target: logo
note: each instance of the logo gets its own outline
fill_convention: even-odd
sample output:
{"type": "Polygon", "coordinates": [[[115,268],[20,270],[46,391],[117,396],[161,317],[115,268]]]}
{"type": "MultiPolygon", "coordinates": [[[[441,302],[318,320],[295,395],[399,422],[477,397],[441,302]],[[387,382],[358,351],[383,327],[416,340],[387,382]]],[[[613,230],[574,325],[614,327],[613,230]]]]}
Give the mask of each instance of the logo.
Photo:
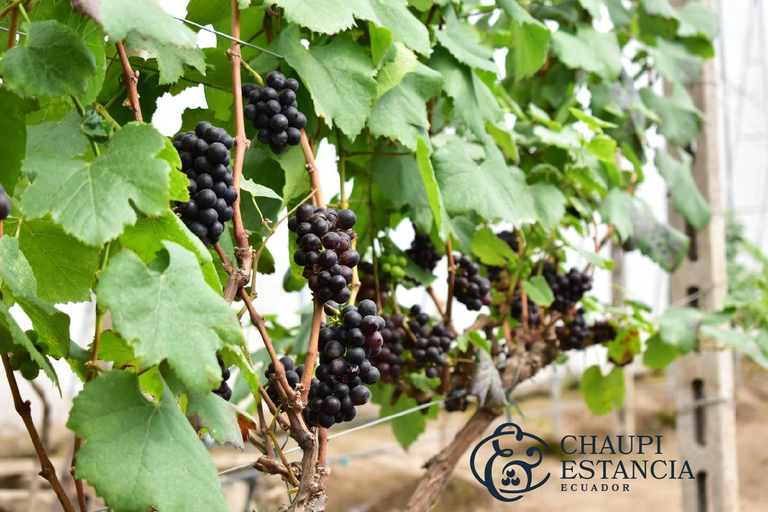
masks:
{"type": "Polygon", "coordinates": [[[507,423],[498,427],[491,435],[480,441],[471,454],[470,464],[473,475],[496,499],[505,502],[514,502],[523,498],[524,494],[540,487],[546,483],[551,475],[548,471],[538,482],[532,471],[542,464],[545,451],[550,453],[550,448],[546,442],[537,436],[525,432],[515,423],[507,423]],[[479,453],[483,447],[491,448],[493,452],[483,466],[479,453]]]}

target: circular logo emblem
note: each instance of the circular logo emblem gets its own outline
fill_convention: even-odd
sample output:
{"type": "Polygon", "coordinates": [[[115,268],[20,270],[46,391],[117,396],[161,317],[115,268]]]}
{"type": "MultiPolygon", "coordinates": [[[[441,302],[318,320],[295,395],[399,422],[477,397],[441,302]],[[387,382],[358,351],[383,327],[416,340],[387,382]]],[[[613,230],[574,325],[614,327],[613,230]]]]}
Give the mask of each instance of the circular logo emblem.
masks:
{"type": "Polygon", "coordinates": [[[544,451],[550,453],[550,448],[546,442],[537,436],[525,432],[515,423],[507,423],[498,427],[491,435],[480,441],[471,454],[470,464],[473,475],[496,499],[505,502],[513,502],[522,498],[525,493],[535,490],[548,481],[550,474],[546,473],[539,481],[534,475],[534,469],[542,464],[544,451]],[[479,459],[479,452],[483,446],[492,447],[493,453],[485,463],[479,459]]]}

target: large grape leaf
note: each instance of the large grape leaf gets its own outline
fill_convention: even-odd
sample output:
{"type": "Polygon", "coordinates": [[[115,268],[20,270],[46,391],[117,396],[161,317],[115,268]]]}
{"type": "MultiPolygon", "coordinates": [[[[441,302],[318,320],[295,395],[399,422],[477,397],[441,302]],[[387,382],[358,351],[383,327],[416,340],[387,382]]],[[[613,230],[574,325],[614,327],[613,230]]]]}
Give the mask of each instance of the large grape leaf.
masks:
{"type": "Polygon", "coordinates": [[[426,102],[432,97],[436,96],[441,91],[442,77],[439,73],[420,63],[415,72],[407,74],[399,84],[387,92],[377,101],[372,110],[368,125],[374,135],[397,139],[404,145],[412,150],[416,150],[417,140],[420,136],[426,136],[429,128],[429,121],[427,113],[426,102]]]}
{"type": "Polygon", "coordinates": [[[639,198],[633,198],[629,212],[632,225],[632,236],[627,242],[631,248],[639,248],[641,252],[649,257],[669,272],[674,271],[682,261],[690,243],[689,239],[682,233],[670,226],[660,223],[656,218],[650,206],[639,198]]]}
{"type": "Polygon", "coordinates": [[[29,24],[26,29],[27,35],[23,44],[8,51],[0,61],[0,70],[5,84],[28,95],[39,96],[60,96],[85,93],[89,84],[89,79],[96,74],[96,64],[94,55],[77,32],[55,20],[48,20],[29,24]]]}
{"type": "Polygon", "coordinates": [[[692,82],[700,76],[703,64],[703,59],[699,56],[688,52],[686,48],[683,44],[668,41],[662,38],[658,38],[656,48],[648,48],[649,54],[653,59],[655,67],[662,76],[671,82],[687,84],[692,82]]]}
{"type": "Polygon", "coordinates": [[[578,26],[576,35],[560,30],[552,35],[552,50],[566,66],[572,69],[585,70],[596,74],[608,81],[613,81],[617,79],[621,70],[621,50],[614,32],[605,33],[599,32],[588,26],[578,26]]]}
{"type": "Polygon", "coordinates": [[[89,142],[87,138],[80,130],[80,124],[82,119],[75,109],[72,109],[59,121],[41,123],[27,127],[26,153],[27,157],[34,157],[45,152],[67,158],[72,158],[83,154],[88,150],[89,142]]]}
{"type": "Polygon", "coordinates": [[[432,157],[435,173],[442,195],[446,210],[450,215],[460,215],[474,211],[488,220],[500,219],[518,226],[522,224],[535,221],[534,201],[526,184],[524,174],[520,169],[507,166],[503,156],[493,144],[486,145],[487,157],[481,164],[472,159],[462,144],[453,142],[436,151],[432,157]]]}
{"type": "Polygon", "coordinates": [[[417,71],[419,62],[415,54],[400,43],[395,43],[388,52],[386,62],[378,72],[376,76],[377,88],[377,98],[381,98],[384,94],[401,83],[404,77],[410,73],[417,71]]]}
{"type": "Polygon", "coordinates": [[[508,68],[508,72],[517,79],[522,79],[530,76],[541,68],[547,57],[551,33],[550,29],[540,21],[534,18],[515,0],[499,0],[498,4],[507,14],[511,19],[512,40],[508,60],[512,63],[508,68]]]}
{"type": "Polygon", "coordinates": [[[339,127],[344,134],[354,137],[363,129],[377,91],[373,67],[370,58],[362,47],[354,42],[349,34],[343,34],[334,38],[330,43],[320,46],[311,46],[307,50],[300,42],[300,28],[294,25],[283,30],[278,38],[273,44],[275,50],[283,55],[287,63],[298,72],[312,96],[316,114],[325,118],[328,123],[339,127]]]}
{"type": "Polygon", "coordinates": [[[454,56],[458,61],[471,67],[496,73],[498,69],[492,59],[493,51],[489,48],[480,44],[480,37],[476,28],[471,24],[459,21],[452,9],[448,9],[445,17],[446,21],[445,26],[435,32],[438,42],[454,56]]]}
{"type": "Polygon", "coordinates": [[[408,216],[420,232],[429,232],[433,219],[426,190],[424,186],[416,159],[411,156],[386,156],[382,155],[373,157],[370,165],[374,181],[383,195],[398,209],[408,207],[408,216]]]}
{"type": "Polygon", "coordinates": [[[448,95],[453,99],[457,116],[479,137],[485,137],[485,121],[494,123],[503,117],[503,113],[493,93],[471,69],[459,63],[446,50],[436,49],[428,65],[443,75],[444,88],[448,95]]]}
{"type": "Polygon", "coordinates": [[[430,149],[424,139],[419,137],[417,144],[417,161],[421,176],[424,188],[426,192],[429,205],[436,227],[441,239],[447,239],[451,232],[450,219],[446,211],[430,156],[430,149]]]}
{"type": "Polygon", "coordinates": [[[21,172],[22,162],[24,155],[24,150],[27,139],[26,124],[27,114],[33,105],[23,99],[4,85],[0,83],[0,155],[0,183],[5,189],[7,193],[12,195],[21,172]]]}
{"type": "Polygon", "coordinates": [[[199,239],[187,229],[178,217],[171,210],[167,210],[157,217],[148,217],[140,220],[133,226],[127,228],[120,238],[124,247],[133,250],[147,265],[154,260],[158,252],[163,250],[165,241],[173,242],[196,254],[206,281],[215,291],[221,291],[221,284],[218,278],[210,253],[199,239]]]}
{"type": "Polygon", "coordinates": [[[121,0],[73,0],[73,5],[80,11],[101,23],[111,40],[115,41],[125,39],[132,30],[144,38],[153,39],[161,43],[188,48],[196,48],[197,38],[195,33],[180,22],[176,20],[160,6],[150,0],[132,0],[128,2],[121,0]]]}
{"type": "Polygon", "coordinates": [[[560,190],[553,184],[545,181],[541,181],[530,186],[529,189],[533,197],[536,214],[542,227],[547,230],[552,230],[556,229],[565,213],[565,206],[566,198],[560,190]]]}
{"type": "Polygon", "coordinates": [[[222,297],[205,283],[196,256],[177,244],[167,241],[162,243],[167,251],[167,258],[157,258],[149,269],[134,252],[125,252],[114,256],[100,278],[97,290],[100,302],[111,309],[114,327],[134,348],[136,354],[147,368],[166,360],[189,389],[204,392],[219,386],[221,375],[215,352],[225,344],[240,344],[243,340],[241,326],[234,312],[222,297]]]}
{"type": "Polygon", "coordinates": [[[640,90],[640,95],[644,104],[658,115],[661,120],[658,131],[672,144],[681,147],[688,145],[699,133],[701,129],[700,114],[691,97],[684,86],[678,84],[673,87],[671,95],[667,97],[657,95],[652,89],[646,88],[640,90]]]}
{"type": "Polygon", "coordinates": [[[54,157],[47,154],[29,156],[24,162],[24,169],[34,176],[33,184],[22,196],[23,210],[32,218],[42,217],[49,213],[54,221],[66,231],[90,245],[99,246],[120,234],[126,225],[135,224],[137,217],[132,204],[147,215],[157,215],[166,209],[169,199],[169,166],[166,160],[156,157],[165,147],[165,138],[149,124],[130,123],[114,135],[107,150],[89,162],[54,157]]]}
{"type": "Polygon", "coordinates": [[[674,347],[683,353],[687,353],[693,350],[699,337],[699,332],[704,316],[704,312],[697,308],[693,307],[680,307],[668,310],[658,319],[659,335],[659,339],[664,343],[674,347]]]}
{"type": "Polygon", "coordinates": [[[676,210],[681,213],[688,223],[697,230],[703,229],[709,222],[711,218],[711,211],[706,201],[702,196],[698,189],[691,173],[692,157],[685,151],[679,151],[680,160],[676,159],[665,151],[659,150],[656,156],[656,165],[667,183],[676,210]]]}
{"type": "Polygon", "coordinates": [[[719,32],[719,19],[717,14],[708,7],[701,3],[694,1],[690,1],[676,11],[676,17],[681,22],[676,35],[683,37],[690,37],[702,34],[711,39],[715,38],[719,32]]]}
{"type": "Polygon", "coordinates": [[[78,453],[76,474],[90,483],[110,507],[125,512],[144,512],[154,507],[160,510],[212,511],[227,512],[216,469],[204,445],[181,411],[172,393],[166,387],[158,401],[150,401],[142,394],[137,375],[126,371],[112,371],[86,384],[83,390],[74,400],[67,427],[87,441],[78,453]]]}
{"type": "Polygon", "coordinates": [[[516,262],[519,256],[512,250],[510,246],[495,234],[490,227],[485,227],[478,230],[474,235],[471,240],[472,253],[484,264],[498,267],[507,267],[510,262],[516,262]]]}
{"type": "Polygon", "coordinates": [[[212,393],[190,392],[186,393],[188,398],[186,414],[190,422],[198,432],[205,429],[216,442],[223,445],[228,443],[240,450],[244,450],[243,438],[237,422],[237,410],[235,405],[212,393]]]}
{"type": "Polygon", "coordinates": [[[159,75],[159,84],[163,85],[177,82],[185,74],[185,64],[193,67],[204,76],[206,72],[205,54],[200,48],[185,48],[172,44],[161,44],[151,39],[145,39],[138,37],[136,33],[132,31],[126,41],[129,47],[139,50],[144,50],[157,60],[159,75]]]}
{"type": "Polygon", "coordinates": [[[620,408],[624,401],[625,387],[624,377],[622,368],[618,366],[614,367],[607,375],[603,376],[600,368],[597,364],[586,370],[583,375],[581,386],[581,390],[587,404],[592,413],[599,416],[606,414],[612,410],[620,408]]]}
{"type": "Polygon", "coordinates": [[[405,0],[276,0],[274,3],[285,8],[285,16],[288,21],[307,27],[316,32],[332,34],[352,27],[355,23],[355,18],[368,20],[391,31],[393,38],[404,43],[410,48],[422,54],[428,54],[430,46],[427,28],[408,10],[405,0]]]}
{"type": "MultiPolygon", "coordinates": [[[[51,304],[86,301],[90,300],[90,290],[99,261],[99,249],[87,245],[67,234],[50,219],[28,219],[21,223],[18,240],[20,248],[30,265],[37,282],[37,297],[51,304]]],[[[18,221],[10,218],[6,223],[7,233],[15,233],[19,226],[18,221]]]]}

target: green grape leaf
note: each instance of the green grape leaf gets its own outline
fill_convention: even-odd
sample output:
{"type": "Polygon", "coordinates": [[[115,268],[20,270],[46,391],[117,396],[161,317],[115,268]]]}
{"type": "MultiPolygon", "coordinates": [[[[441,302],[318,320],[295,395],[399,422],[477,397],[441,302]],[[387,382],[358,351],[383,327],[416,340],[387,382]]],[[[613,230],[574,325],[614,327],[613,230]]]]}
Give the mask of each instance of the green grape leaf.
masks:
{"type": "Polygon", "coordinates": [[[530,186],[529,190],[533,198],[535,211],[539,222],[544,229],[551,231],[556,229],[565,214],[565,206],[566,198],[560,190],[553,184],[545,181],[541,181],[530,186]]]}
{"type": "Polygon", "coordinates": [[[30,354],[30,358],[34,361],[55,384],[60,389],[58,378],[54,369],[49,360],[39,352],[30,339],[17,323],[10,311],[4,302],[0,300],[0,349],[1,353],[16,352],[20,347],[30,354]]]}
{"type": "Polygon", "coordinates": [[[411,150],[415,150],[419,137],[426,137],[429,129],[429,121],[427,113],[426,102],[441,92],[442,77],[439,73],[422,64],[418,64],[417,71],[406,75],[402,82],[387,92],[377,101],[372,110],[368,125],[374,135],[396,139],[411,150]]]}
{"type": "Polygon", "coordinates": [[[680,350],[673,346],[663,342],[660,338],[658,333],[648,339],[646,343],[646,349],[643,355],[643,364],[653,369],[664,369],[681,354],[680,350]]]}
{"type": "Polygon", "coordinates": [[[480,44],[480,36],[476,28],[471,24],[459,21],[452,9],[448,9],[445,17],[446,21],[445,26],[435,32],[438,42],[446,49],[460,62],[472,68],[477,68],[496,73],[498,69],[492,58],[494,53],[491,49],[480,44]]]}
{"type": "Polygon", "coordinates": [[[617,79],[621,70],[621,50],[614,32],[607,33],[599,32],[590,27],[582,25],[578,27],[576,35],[560,30],[554,33],[552,37],[552,50],[565,65],[572,69],[583,70],[594,73],[607,81],[613,81],[617,79]]]}
{"type": "Polygon", "coordinates": [[[368,29],[371,42],[371,54],[374,65],[378,65],[386,55],[393,42],[392,32],[389,29],[381,27],[377,27],[374,23],[368,23],[368,29]]]}
{"type": "Polygon", "coordinates": [[[520,158],[518,148],[511,131],[504,126],[500,126],[501,123],[494,124],[486,123],[486,129],[502,150],[506,158],[514,164],[519,164],[520,158]]]}
{"type": "Polygon", "coordinates": [[[426,26],[408,10],[405,0],[368,0],[377,18],[372,20],[378,25],[391,31],[393,39],[403,43],[413,50],[423,55],[428,55],[430,50],[429,32],[426,26]]]}
{"type": "Polygon", "coordinates": [[[584,396],[587,405],[592,413],[598,416],[606,414],[614,409],[620,408],[624,402],[625,386],[623,371],[622,367],[616,366],[607,375],[603,376],[600,368],[597,364],[587,369],[583,374],[581,386],[581,391],[584,396]]]}
{"type": "Polygon", "coordinates": [[[195,48],[197,43],[196,33],[189,29],[182,23],[176,20],[159,5],[150,0],[133,0],[129,3],[122,0],[77,0],[72,3],[77,9],[100,23],[113,41],[123,40],[132,32],[143,38],[152,39],[160,43],[187,48],[195,48]]]}
{"type": "Polygon", "coordinates": [[[244,450],[243,438],[238,424],[236,407],[231,403],[212,393],[204,393],[190,391],[186,393],[188,399],[186,411],[187,418],[198,433],[204,429],[220,446],[228,443],[238,450],[244,450]]]}
{"type": "Polygon", "coordinates": [[[133,226],[126,229],[120,239],[124,247],[133,250],[147,265],[154,260],[157,253],[164,249],[164,242],[168,241],[173,242],[196,254],[206,282],[216,291],[220,293],[221,287],[211,255],[202,242],[184,226],[183,222],[172,212],[167,210],[160,216],[141,219],[133,226]]]}
{"type": "Polygon", "coordinates": [[[129,343],[118,336],[114,331],[109,330],[102,332],[99,347],[99,360],[114,362],[114,367],[121,369],[127,366],[132,366],[139,370],[141,365],[129,343]]]}
{"type": "Polygon", "coordinates": [[[432,55],[429,65],[443,75],[444,90],[454,101],[456,113],[478,137],[485,137],[485,122],[495,123],[503,118],[503,113],[493,93],[471,69],[460,64],[446,51],[438,49],[432,55]]]}
{"type": "MultiPolygon", "coordinates": [[[[297,71],[307,87],[313,100],[316,114],[325,118],[328,124],[335,125],[346,135],[354,138],[364,127],[377,91],[373,67],[370,58],[362,47],[354,42],[348,33],[336,37],[329,43],[321,46],[313,45],[307,50],[301,45],[299,27],[295,25],[288,25],[273,44],[274,49],[285,57],[286,62],[297,71]]],[[[331,11],[326,6],[320,11],[331,11]]]]}
{"type": "Polygon", "coordinates": [[[479,406],[500,407],[508,403],[506,394],[501,377],[489,353],[484,350],[479,350],[477,353],[477,359],[473,368],[473,374],[469,389],[470,394],[477,397],[479,406]]]}
{"type": "Polygon", "coordinates": [[[745,354],[751,358],[764,369],[768,369],[768,349],[760,345],[760,333],[756,336],[748,333],[742,332],[732,329],[721,329],[710,326],[702,326],[701,331],[703,335],[711,337],[721,342],[725,345],[745,354]]]}
{"type": "Polygon", "coordinates": [[[251,393],[255,396],[259,396],[260,390],[259,391],[260,380],[258,375],[244,353],[241,347],[227,345],[220,353],[225,366],[228,367],[235,365],[240,369],[239,377],[244,379],[251,393]]]}
{"type": "Polygon", "coordinates": [[[189,390],[204,392],[219,386],[221,375],[215,352],[226,344],[239,345],[243,340],[241,327],[234,312],[218,293],[205,284],[196,256],[179,245],[167,241],[163,243],[168,257],[156,260],[149,269],[136,253],[124,252],[114,256],[100,277],[97,293],[102,304],[111,310],[115,329],[133,346],[136,354],[147,368],[166,360],[189,390]],[[161,260],[167,260],[166,268],[160,268],[161,260]]]}
{"type": "Polygon", "coordinates": [[[701,129],[700,113],[696,107],[690,95],[682,85],[677,84],[673,88],[671,95],[667,97],[657,95],[649,88],[640,89],[640,95],[644,104],[658,115],[660,119],[659,131],[672,144],[679,147],[685,147],[698,135],[701,129]]]}
{"type": "Polygon", "coordinates": [[[571,114],[579,120],[587,124],[590,129],[596,133],[601,134],[603,133],[603,128],[617,128],[616,124],[605,121],[597,117],[587,113],[580,109],[576,108],[570,108],[569,110],[571,114]]]}
{"type": "Polygon", "coordinates": [[[640,0],[647,14],[656,15],[667,18],[676,18],[676,13],[673,7],[669,4],[668,0],[640,0]]]}
{"type": "Polygon", "coordinates": [[[420,136],[417,142],[417,162],[421,175],[432,215],[437,229],[441,239],[447,239],[451,232],[451,227],[446,221],[450,220],[446,211],[430,156],[430,152],[426,142],[420,136]]]}
{"type": "Polygon", "coordinates": [[[512,40],[508,60],[512,64],[507,66],[510,74],[519,80],[532,75],[545,63],[551,37],[551,31],[540,21],[534,18],[515,0],[499,0],[498,4],[512,20],[511,26],[512,32],[512,40]]]}
{"type": "Polygon", "coordinates": [[[27,35],[23,44],[8,51],[0,62],[0,70],[5,84],[28,95],[37,96],[61,96],[86,93],[89,83],[89,79],[96,74],[96,64],[94,55],[76,31],[54,20],[31,23],[26,29],[27,35]]]}
{"type": "Polygon", "coordinates": [[[460,215],[474,211],[488,220],[500,219],[518,226],[534,221],[534,201],[525,182],[525,176],[520,169],[507,166],[500,151],[492,144],[486,145],[487,157],[481,164],[472,159],[462,144],[448,144],[434,153],[432,160],[446,210],[450,215],[460,215]]]}
{"type": "Polygon", "coordinates": [[[659,223],[649,205],[638,198],[633,198],[630,207],[630,215],[633,233],[632,238],[626,242],[631,248],[638,247],[642,253],[648,256],[668,272],[674,271],[682,261],[690,243],[685,235],[672,227],[659,223]]]}
{"type": "Polygon", "coordinates": [[[703,64],[703,59],[696,55],[689,53],[683,44],[668,41],[662,38],[657,38],[657,47],[648,49],[649,55],[654,59],[655,69],[665,78],[673,83],[689,84],[701,75],[703,64]]]}
{"type": "Polygon", "coordinates": [[[131,32],[125,43],[131,48],[148,52],[150,56],[156,58],[159,71],[159,85],[176,83],[185,74],[185,65],[191,66],[203,75],[206,74],[205,54],[198,48],[185,48],[172,44],[160,44],[153,40],[140,38],[135,32],[131,32]]]}
{"type": "Polygon", "coordinates": [[[628,193],[617,188],[610,190],[608,194],[599,207],[599,211],[604,220],[613,225],[621,241],[625,241],[633,236],[633,224],[630,212],[631,212],[633,199],[628,193]]]}
{"type": "Polygon", "coordinates": [[[128,371],[112,371],[85,384],[84,388],[74,400],[67,427],[87,441],[79,451],[76,469],[77,477],[87,480],[111,508],[127,512],[144,512],[154,507],[160,510],[186,510],[193,504],[196,510],[228,512],[214,464],[204,445],[180,409],[173,395],[167,386],[158,400],[150,401],[142,394],[138,376],[128,371]]]}
{"type": "Polygon", "coordinates": [[[90,245],[99,246],[119,235],[125,226],[135,224],[137,216],[132,205],[147,215],[157,215],[166,209],[169,199],[169,164],[156,155],[165,148],[166,139],[149,124],[130,123],[112,137],[109,147],[104,153],[90,161],[70,160],[43,155],[27,158],[24,163],[25,170],[35,176],[32,186],[22,195],[22,207],[30,218],[38,218],[50,213],[53,220],[69,233],[90,245]]]}
{"type": "Polygon", "coordinates": [[[258,197],[275,199],[282,202],[282,198],[272,189],[260,184],[254,183],[251,179],[246,179],[241,181],[241,189],[246,191],[250,193],[254,198],[258,197]]]}
{"type": "Polygon", "coordinates": [[[51,220],[45,219],[23,220],[19,229],[19,221],[14,219],[6,220],[7,233],[14,233],[20,229],[18,239],[19,247],[29,263],[37,283],[36,296],[46,302],[57,304],[72,302],[90,301],[90,291],[99,262],[100,250],[85,244],[65,232],[51,220]]]}
{"type": "Polygon", "coordinates": [[[512,250],[510,246],[495,234],[491,228],[486,227],[477,231],[474,235],[471,242],[472,250],[473,254],[484,264],[499,267],[507,267],[510,263],[518,260],[518,255],[512,250]]]}
{"type": "Polygon", "coordinates": [[[629,25],[633,18],[633,14],[631,10],[624,6],[623,0],[603,0],[603,2],[606,6],[610,17],[614,25],[618,27],[629,25]]]}
{"type": "Polygon", "coordinates": [[[27,114],[32,107],[31,102],[22,98],[3,84],[0,84],[0,152],[3,156],[0,160],[0,183],[8,194],[13,194],[22,169],[22,163],[25,153],[25,147],[30,136],[27,132],[26,124],[27,120],[27,114]]]}
{"type": "Polygon", "coordinates": [[[386,62],[376,75],[377,87],[377,98],[381,98],[385,93],[400,84],[405,76],[417,70],[419,62],[415,54],[400,43],[396,43],[392,46],[394,54],[391,59],[386,62]]]}
{"type": "Polygon", "coordinates": [[[31,266],[20,249],[19,240],[6,235],[0,238],[0,279],[5,286],[14,294],[35,296],[37,291],[37,282],[31,266]]]}
{"type": "Polygon", "coordinates": [[[523,281],[523,288],[531,300],[538,305],[544,307],[549,307],[554,300],[554,295],[549,285],[544,277],[540,275],[534,275],[530,279],[523,281]]]}
{"type": "Polygon", "coordinates": [[[693,37],[702,34],[710,39],[714,39],[719,33],[719,17],[714,11],[700,2],[690,1],[676,11],[676,16],[680,23],[677,33],[679,37],[693,37]]]}
{"type": "Polygon", "coordinates": [[[586,11],[594,18],[600,19],[601,15],[601,8],[602,0],[579,0],[579,2],[586,11]]]}
{"type": "Polygon", "coordinates": [[[700,309],[691,307],[681,307],[667,310],[658,320],[659,338],[664,343],[673,346],[683,353],[688,353],[695,347],[704,314],[700,309]]]}
{"type": "Polygon", "coordinates": [[[676,211],[682,214],[689,224],[697,230],[700,230],[707,226],[711,218],[711,211],[706,201],[700,193],[691,173],[692,157],[685,151],[679,151],[680,160],[676,159],[665,151],[661,150],[657,152],[655,161],[660,173],[667,183],[676,211]]]}
{"type": "Polygon", "coordinates": [[[89,142],[87,138],[80,130],[80,124],[82,119],[75,109],[71,109],[60,121],[47,122],[27,127],[26,156],[32,158],[45,152],[65,158],[73,158],[83,154],[89,149],[89,142]]]}
{"type": "Polygon", "coordinates": [[[408,207],[409,217],[420,232],[429,232],[433,221],[433,214],[430,208],[430,203],[417,161],[411,156],[373,156],[370,166],[373,178],[380,191],[392,204],[396,208],[408,207]]]}

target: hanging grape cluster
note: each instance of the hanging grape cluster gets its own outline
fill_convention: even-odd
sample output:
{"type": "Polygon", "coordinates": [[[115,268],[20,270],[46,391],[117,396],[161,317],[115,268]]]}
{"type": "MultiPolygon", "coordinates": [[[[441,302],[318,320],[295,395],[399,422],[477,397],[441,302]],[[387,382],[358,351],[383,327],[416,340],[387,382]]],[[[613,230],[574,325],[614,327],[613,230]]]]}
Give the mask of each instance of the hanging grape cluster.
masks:
{"type": "Polygon", "coordinates": [[[571,268],[567,274],[558,274],[556,265],[550,262],[546,262],[543,267],[542,273],[553,293],[555,299],[550,308],[563,314],[569,313],[577,302],[579,302],[585,293],[592,289],[592,283],[589,275],[580,271],[576,268],[571,268]]]}
{"type": "Polygon", "coordinates": [[[307,122],[306,116],[297,109],[296,92],[299,88],[299,82],[295,79],[286,77],[278,71],[272,71],[267,76],[266,87],[262,88],[255,84],[244,84],[242,88],[243,96],[249,100],[249,104],[243,109],[245,118],[252,121],[254,127],[258,129],[257,136],[258,141],[268,145],[273,153],[278,154],[284,153],[288,146],[295,146],[301,143],[301,131],[305,126],[307,122]]]}
{"type": "Polygon", "coordinates": [[[229,386],[227,382],[231,375],[230,370],[225,366],[221,356],[217,354],[217,358],[219,366],[221,371],[222,377],[222,381],[220,387],[213,393],[228,401],[232,398],[232,390],[229,386]]]}
{"type": "Polygon", "coordinates": [[[414,360],[414,365],[416,369],[424,368],[426,376],[430,378],[438,377],[439,372],[438,367],[444,366],[448,363],[446,354],[450,349],[451,344],[456,337],[450,329],[441,324],[429,326],[430,316],[423,312],[417,304],[410,309],[410,319],[408,326],[416,339],[412,344],[412,353],[414,360]]]}
{"type": "MultiPolygon", "coordinates": [[[[541,323],[541,311],[538,305],[530,299],[530,297],[526,295],[528,317],[527,322],[529,327],[538,327],[541,323]]],[[[522,296],[518,294],[519,286],[516,289],[516,294],[515,299],[511,302],[510,315],[521,323],[523,317],[522,296]]]]}
{"type": "Polygon", "coordinates": [[[11,202],[4,189],[0,184],[0,220],[6,220],[10,214],[11,210],[11,202]]]}
{"type": "Polygon", "coordinates": [[[317,300],[324,303],[332,299],[340,304],[348,301],[352,292],[346,287],[352,282],[353,274],[352,268],[356,266],[360,260],[359,255],[350,245],[357,235],[352,228],[356,222],[356,214],[347,208],[339,211],[329,208],[319,208],[306,203],[297,208],[295,215],[288,220],[288,229],[296,234],[298,248],[294,253],[293,258],[295,263],[304,267],[303,276],[308,279],[309,286],[317,300]]]}
{"type": "Polygon", "coordinates": [[[185,225],[206,245],[212,245],[218,242],[224,230],[224,224],[234,216],[233,203],[238,199],[238,191],[233,185],[232,169],[229,165],[231,160],[230,150],[234,144],[234,140],[224,129],[215,127],[204,121],[197,124],[194,132],[183,132],[176,135],[173,144],[179,154],[183,171],[189,179],[190,200],[179,205],[177,211],[185,225]]]}
{"type": "Polygon", "coordinates": [[[616,339],[617,335],[617,330],[611,323],[605,320],[600,320],[590,327],[593,344],[599,344],[608,343],[616,339]]]}
{"type": "Polygon", "coordinates": [[[492,300],[490,293],[491,286],[490,281],[479,274],[479,266],[473,262],[469,256],[459,254],[455,254],[454,259],[456,266],[456,275],[454,283],[454,296],[470,310],[475,311],[479,311],[483,305],[490,305],[492,300]]]}
{"type": "Polygon", "coordinates": [[[310,387],[308,405],[304,412],[306,421],[311,425],[329,428],[335,424],[354,419],[356,415],[356,406],[363,405],[369,401],[372,392],[365,386],[374,384],[380,380],[379,370],[371,364],[370,358],[380,354],[383,343],[382,331],[386,324],[385,320],[377,314],[377,306],[372,300],[362,300],[358,306],[346,305],[342,311],[342,323],[321,327],[318,340],[318,349],[320,353],[320,363],[315,372],[316,382],[310,387]]]}
{"type": "MultiPolygon", "coordinates": [[[[374,273],[374,268],[372,263],[364,261],[359,264],[358,270],[361,287],[358,292],[358,298],[376,301],[376,276],[374,273]]],[[[389,293],[391,289],[388,282],[379,279],[378,287],[380,297],[378,302],[382,304],[388,303],[389,293]]]]}
{"type": "Polygon", "coordinates": [[[563,318],[563,324],[556,327],[555,332],[562,350],[571,350],[584,348],[586,340],[591,334],[590,329],[587,325],[584,316],[585,312],[584,308],[579,308],[575,314],[567,316],[563,318]]]}
{"type": "MultiPolygon", "coordinates": [[[[9,358],[9,363],[12,370],[20,372],[23,378],[30,381],[34,380],[38,375],[41,368],[38,363],[31,359],[30,353],[25,350],[14,352],[9,358]]],[[[42,343],[38,343],[38,334],[33,330],[28,330],[25,333],[35,348],[41,355],[45,356],[49,353],[48,346],[42,343]]]]}
{"type": "Polygon", "coordinates": [[[436,249],[428,236],[416,234],[415,238],[411,243],[410,248],[406,250],[407,256],[417,264],[421,268],[428,273],[432,273],[442,256],[436,249]]]}
{"type": "Polygon", "coordinates": [[[381,315],[385,322],[385,326],[381,332],[383,340],[383,344],[380,353],[375,357],[371,357],[371,363],[378,369],[382,381],[386,383],[391,383],[401,378],[402,374],[402,356],[405,349],[403,342],[407,335],[404,326],[404,316],[400,314],[390,315],[386,313],[381,315]]]}

